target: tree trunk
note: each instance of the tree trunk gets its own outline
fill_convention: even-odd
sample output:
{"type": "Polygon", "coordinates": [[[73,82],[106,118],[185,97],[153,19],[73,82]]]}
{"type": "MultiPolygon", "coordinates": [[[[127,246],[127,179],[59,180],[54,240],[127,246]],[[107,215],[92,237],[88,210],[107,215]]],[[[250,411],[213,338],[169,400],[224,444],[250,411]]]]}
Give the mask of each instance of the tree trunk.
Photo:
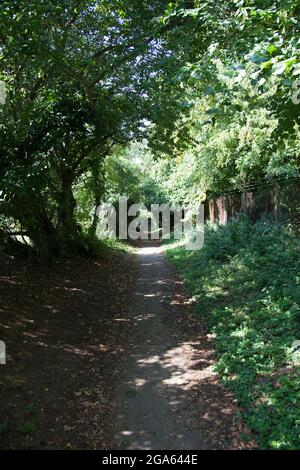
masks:
{"type": "MultiPolygon", "coordinates": [[[[59,241],[57,237],[57,233],[55,228],[48,216],[45,209],[41,208],[36,215],[36,220],[33,224],[25,220],[21,223],[26,227],[29,237],[32,241],[41,258],[49,264],[51,264],[54,256],[59,256],[60,252],[60,246],[59,241]]],[[[32,216],[29,220],[33,220],[32,216]]]]}
{"type": "Polygon", "coordinates": [[[77,228],[74,213],[76,206],[76,201],[73,194],[72,187],[74,180],[74,174],[69,170],[65,170],[62,175],[61,182],[61,191],[59,195],[59,218],[59,227],[65,237],[69,238],[77,235],[77,228]]]}
{"type": "Polygon", "coordinates": [[[96,165],[92,168],[93,181],[93,185],[94,199],[95,206],[92,223],[91,224],[89,228],[89,233],[92,238],[95,238],[96,236],[97,227],[99,219],[97,211],[99,205],[100,205],[104,190],[104,184],[101,172],[102,168],[103,160],[102,162],[96,165]]]}

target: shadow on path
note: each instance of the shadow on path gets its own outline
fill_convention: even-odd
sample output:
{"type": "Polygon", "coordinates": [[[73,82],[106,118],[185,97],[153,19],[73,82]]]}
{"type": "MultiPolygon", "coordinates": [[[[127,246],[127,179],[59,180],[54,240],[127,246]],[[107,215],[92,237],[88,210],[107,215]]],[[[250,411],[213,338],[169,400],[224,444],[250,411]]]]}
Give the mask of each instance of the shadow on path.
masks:
{"type": "Polygon", "coordinates": [[[199,317],[191,313],[191,301],[185,293],[182,283],[177,277],[158,244],[154,242],[145,242],[137,251],[140,273],[127,314],[124,324],[128,330],[128,340],[124,347],[124,356],[121,373],[122,381],[119,385],[116,394],[113,449],[179,449],[236,449],[245,447],[240,438],[242,427],[231,393],[220,384],[212,370],[214,359],[213,339],[207,335],[199,317]]]}

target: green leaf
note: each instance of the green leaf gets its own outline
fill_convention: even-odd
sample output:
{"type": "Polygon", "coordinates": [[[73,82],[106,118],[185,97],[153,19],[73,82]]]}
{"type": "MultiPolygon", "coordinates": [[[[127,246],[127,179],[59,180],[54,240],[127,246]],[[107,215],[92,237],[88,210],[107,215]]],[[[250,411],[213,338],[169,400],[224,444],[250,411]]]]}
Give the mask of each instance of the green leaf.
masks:
{"type": "Polygon", "coordinates": [[[296,63],[298,64],[294,64],[293,69],[293,76],[299,75],[300,73],[300,63],[296,63]]]}

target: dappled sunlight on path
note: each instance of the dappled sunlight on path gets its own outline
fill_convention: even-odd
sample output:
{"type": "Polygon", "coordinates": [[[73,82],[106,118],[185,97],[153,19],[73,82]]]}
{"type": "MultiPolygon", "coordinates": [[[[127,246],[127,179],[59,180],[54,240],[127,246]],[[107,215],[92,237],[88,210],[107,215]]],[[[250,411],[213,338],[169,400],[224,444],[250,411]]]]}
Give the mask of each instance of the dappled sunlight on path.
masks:
{"type": "Polygon", "coordinates": [[[239,448],[243,447],[239,435],[241,424],[230,392],[220,385],[212,368],[214,361],[213,343],[201,325],[200,319],[191,313],[191,302],[185,292],[181,281],[179,280],[163,254],[163,248],[156,243],[147,242],[137,250],[140,274],[128,312],[129,327],[130,331],[128,342],[124,347],[123,378],[117,391],[113,449],[176,449],[239,448]]]}

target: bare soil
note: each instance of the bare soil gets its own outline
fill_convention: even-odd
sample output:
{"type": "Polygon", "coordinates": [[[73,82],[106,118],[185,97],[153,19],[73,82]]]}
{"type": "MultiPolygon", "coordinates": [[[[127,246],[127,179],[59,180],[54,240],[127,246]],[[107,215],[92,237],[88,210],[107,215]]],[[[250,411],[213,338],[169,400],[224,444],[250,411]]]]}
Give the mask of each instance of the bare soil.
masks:
{"type": "Polygon", "coordinates": [[[112,253],[104,259],[79,258],[60,261],[53,267],[30,265],[10,257],[2,258],[0,272],[0,339],[5,341],[7,350],[7,364],[0,367],[0,449],[231,449],[254,448],[255,442],[241,421],[238,408],[231,393],[221,384],[211,368],[215,362],[214,341],[207,333],[200,317],[192,312],[192,300],[188,298],[182,282],[161,251],[159,244],[147,242],[136,248],[136,253],[112,253]],[[242,434],[248,435],[249,442],[244,444],[242,434]]]}
{"type": "Polygon", "coordinates": [[[7,364],[0,367],[0,449],[100,449],[109,448],[112,422],[111,418],[113,398],[117,377],[117,364],[122,354],[120,343],[124,330],[119,318],[126,315],[126,307],[135,278],[135,265],[127,254],[119,253],[100,260],[80,258],[58,262],[54,267],[31,265],[12,258],[1,259],[0,276],[0,339],[6,342],[7,364]]]}

